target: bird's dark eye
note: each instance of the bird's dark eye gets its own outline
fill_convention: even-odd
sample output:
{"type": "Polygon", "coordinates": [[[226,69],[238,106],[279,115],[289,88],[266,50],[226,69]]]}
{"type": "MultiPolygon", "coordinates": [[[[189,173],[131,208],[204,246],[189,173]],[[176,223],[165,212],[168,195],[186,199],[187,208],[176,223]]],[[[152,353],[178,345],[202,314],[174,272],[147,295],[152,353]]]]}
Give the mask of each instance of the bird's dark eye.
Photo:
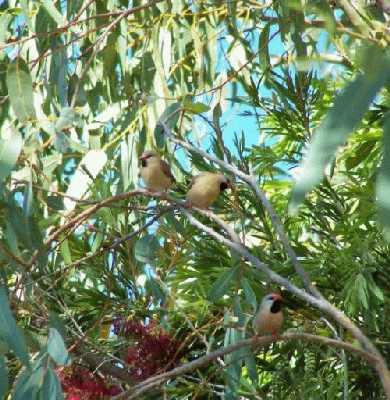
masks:
{"type": "Polygon", "coordinates": [[[146,167],[147,165],[146,159],[142,159],[141,161],[141,165],[142,167],[146,167]]]}
{"type": "Polygon", "coordinates": [[[221,182],[220,185],[220,191],[223,191],[227,189],[228,188],[228,184],[225,182],[221,182]]]}

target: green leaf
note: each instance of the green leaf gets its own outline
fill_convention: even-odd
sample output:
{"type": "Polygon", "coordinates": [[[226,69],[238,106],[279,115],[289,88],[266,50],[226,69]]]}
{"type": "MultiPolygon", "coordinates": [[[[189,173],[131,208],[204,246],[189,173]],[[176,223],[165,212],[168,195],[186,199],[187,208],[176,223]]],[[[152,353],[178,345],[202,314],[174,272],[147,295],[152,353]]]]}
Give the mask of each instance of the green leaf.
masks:
{"type": "Polygon", "coordinates": [[[55,127],[57,134],[65,129],[69,129],[73,124],[76,118],[76,114],[74,110],[69,107],[65,107],[61,109],[60,115],[55,124],[55,127]]]}
{"type": "MultiPolygon", "coordinates": [[[[225,373],[226,386],[225,389],[225,399],[237,399],[237,394],[240,384],[240,380],[242,369],[242,365],[243,361],[242,357],[243,351],[245,354],[248,350],[244,348],[239,350],[225,356],[224,359],[227,366],[225,373]]],[[[243,337],[243,332],[237,330],[233,328],[228,328],[225,335],[224,345],[226,346],[234,344],[241,340],[243,337]]]]}
{"type": "Polygon", "coordinates": [[[247,354],[244,361],[248,372],[248,374],[251,380],[254,385],[257,385],[258,377],[257,371],[256,362],[254,354],[251,350],[252,349],[247,349],[247,354]]]}
{"type": "Polygon", "coordinates": [[[270,63],[269,49],[268,46],[270,30],[270,25],[268,22],[263,29],[262,29],[259,40],[259,58],[260,64],[263,70],[265,70],[269,67],[270,63]]]}
{"type": "MultiPolygon", "coordinates": [[[[8,28],[9,24],[12,19],[12,16],[8,14],[2,14],[4,15],[0,15],[0,45],[4,45],[7,35],[8,31],[9,33],[8,28]]],[[[1,55],[0,58],[1,60],[1,55]]]]}
{"type": "Polygon", "coordinates": [[[64,206],[63,197],[59,196],[49,195],[48,197],[47,195],[46,201],[47,205],[54,210],[58,211],[64,209],[64,206]]]}
{"type": "Polygon", "coordinates": [[[64,339],[66,336],[66,326],[64,322],[59,316],[58,314],[52,311],[50,311],[49,314],[49,325],[57,330],[64,339]]]}
{"type": "Polygon", "coordinates": [[[27,351],[27,347],[23,336],[20,330],[17,326],[9,305],[8,297],[6,291],[4,287],[0,287],[0,336],[9,346],[14,352],[24,365],[29,365],[29,356],[27,351]]]}
{"type": "Polygon", "coordinates": [[[55,362],[59,365],[70,365],[70,358],[64,342],[61,336],[58,331],[54,328],[49,328],[49,335],[48,339],[47,348],[48,353],[55,362]]]}
{"type": "Polygon", "coordinates": [[[186,100],[183,103],[183,107],[185,110],[194,114],[198,114],[209,111],[210,109],[210,107],[209,106],[199,102],[196,102],[194,103],[190,101],[186,100]]]}
{"type": "Polygon", "coordinates": [[[230,286],[233,280],[235,280],[240,268],[238,265],[237,267],[233,267],[226,271],[222,273],[219,277],[214,283],[210,291],[208,298],[210,301],[215,302],[226,293],[230,286]]]}
{"type": "Polygon", "coordinates": [[[308,149],[308,153],[302,163],[302,172],[297,181],[292,193],[292,197],[289,209],[290,213],[295,213],[300,203],[304,200],[305,194],[321,181],[324,171],[325,166],[331,161],[338,147],[344,143],[349,135],[356,127],[361,120],[364,114],[380,89],[389,81],[390,59],[388,55],[381,52],[372,50],[368,52],[367,57],[371,57],[370,66],[364,73],[357,76],[354,81],[350,83],[336,99],[333,106],[326,116],[323,122],[315,134],[313,141],[308,149]]]}
{"type": "Polygon", "coordinates": [[[15,114],[20,121],[24,122],[30,119],[34,119],[36,117],[33,100],[33,94],[32,79],[27,65],[24,60],[20,58],[16,58],[13,62],[9,64],[7,72],[7,77],[6,81],[11,105],[15,114]]]}
{"type": "Polygon", "coordinates": [[[0,357],[0,399],[4,399],[7,392],[9,383],[8,380],[8,371],[5,357],[2,354],[0,357]]]}
{"type": "Polygon", "coordinates": [[[179,119],[180,114],[181,104],[179,103],[174,103],[167,107],[158,120],[154,131],[154,135],[157,147],[163,148],[165,143],[165,132],[163,126],[161,123],[162,121],[168,128],[173,129],[176,125],[179,119]]]}
{"type": "Polygon", "coordinates": [[[60,251],[65,263],[66,264],[68,265],[72,263],[72,258],[68,239],[66,239],[61,243],[60,247],[60,251]]]}
{"type": "Polygon", "coordinates": [[[375,147],[377,143],[377,139],[373,139],[373,140],[366,141],[361,144],[356,150],[354,156],[347,159],[345,163],[348,170],[354,168],[367,158],[367,157],[375,147]]]}
{"type": "Polygon", "coordinates": [[[62,391],[61,384],[57,375],[53,370],[49,367],[44,377],[41,392],[42,399],[53,400],[60,400],[64,398],[62,391]]]}
{"type": "Polygon", "coordinates": [[[151,277],[148,277],[150,278],[146,281],[145,288],[149,294],[150,293],[151,293],[154,299],[157,300],[162,301],[164,302],[166,298],[166,295],[161,285],[155,278],[151,277]]]}
{"type": "Polygon", "coordinates": [[[257,308],[257,299],[255,293],[252,288],[249,282],[246,278],[244,278],[241,280],[242,288],[243,288],[245,297],[248,303],[251,305],[253,313],[254,312],[256,312],[257,308]]]}
{"type": "Polygon", "coordinates": [[[377,179],[376,188],[378,211],[378,218],[383,228],[384,236],[387,241],[390,241],[390,113],[388,112],[385,118],[384,124],[383,141],[383,158],[377,179]]]}
{"type": "Polygon", "coordinates": [[[54,2],[50,0],[43,0],[42,5],[57,24],[58,26],[62,26],[66,24],[66,20],[63,15],[59,12],[55,6],[55,2],[54,2]]]}
{"type": "Polygon", "coordinates": [[[152,263],[158,257],[161,247],[159,242],[156,236],[148,234],[137,241],[135,245],[134,252],[135,258],[139,261],[143,263],[152,263]]]}
{"type": "Polygon", "coordinates": [[[22,135],[16,130],[12,132],[12,136],[7,140],[0,139],[0,185],[8,176],[12,170],[14,166],[17,161],[22,148],[23,142],[22,135]]]}
{"type": "Polygon", "coordinates": [[[41,361],[39,361],[32,370],[28,369],[24,370],[19,377],[16,382],[14,392],[12,396],[12,400],[34,400],[38,394],[42,384],[45,370],[43,366],[41,366],[41,361]]]}

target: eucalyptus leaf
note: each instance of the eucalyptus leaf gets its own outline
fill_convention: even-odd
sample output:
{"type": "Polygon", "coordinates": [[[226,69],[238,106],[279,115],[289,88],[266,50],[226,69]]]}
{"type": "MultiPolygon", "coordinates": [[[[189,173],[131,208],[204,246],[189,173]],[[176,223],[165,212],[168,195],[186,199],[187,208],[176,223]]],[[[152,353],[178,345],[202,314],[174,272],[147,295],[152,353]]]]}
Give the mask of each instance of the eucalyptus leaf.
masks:
{"type": "Polygon", "coordinates": [[[64,130],[65,129],[69,129],[73,124],[76,118],[76,114],[74,110],[70,107],[65,107],[61,109],[60,115],[55,124],[55,128],[58,133],[64,130]]]}
{"type": "Polygon", "coordinates": [[[33,92],[32,79],[26,62],[21,58],[16,58],[13,62],[9,64],[7,72],[7,77],[6,81],[11,105],[15,114],[20,121],[25,122],[28,120],[36,118],[35,110],[33,100],[33,92]]]}
{"type": "Polygon", "coordinates": [[[46,372],[44,377],[41,391],[42,399],[53,400],[60,400],[64,399],[61,384],[57,375],[50,366],[46,372]]]}
{"type": "Polygon", "coordinates": [[[25,340],[20,330],[17,326],[9,305],[8,297],[6,291],[4,287],[0,287],[0,336],[9,346],[24,365],[30,365],[29,357],[25,340]]]}
{"type": "Polygon", "coordinates": [[[134,252],[135,258],[139,261],[143,263],[152,263],[157,258],[159,253],[161,249],[160,243],[155,235],[148,234],[144,236],[137,241],[135,245],[134,252]]]}
{"type": "Polygon", "coordinates": [[[364,114],[380,89],[390,80],[389,69],[390,71],[390,55],[379,50],[374,51],[368,51],[370,67],[363,74],[359,74],[336,98],[333,106],[328,113],[320,126],[314,134],[314,138],[309,147],[308,152],[301,165],[301,172],[292,193],[292,197],[289,208],[291,213],[295,213],[300,203],[304,200],[305,194],[321,181],[326,166],[333,158],[338,147],[345,143],[346,139],[356,127],[361,120],[364,114]]]}
{"type": "Polygon", "coordinates": [[[376,187],[378,211],[379,220],[383,228],[384,236],[388,242],[390,239],[390,113],[388,113],[385,119],[383,135],[383,158],[377,179],[376,187]]]}
{"type": "Polygon", "coordinates": [[[209,106],[199,102],[193,102],[186,100],[183,103],[183,108],[187,111],[194,114],[198,114],[209,111],[210,109],[210,107],[209,106]]]}
{"type": "Polygon", "coordinates": [[[0,187],[2,182],[7,178],[13,169],[15,164],[17,161],[21,151],[23,143],[22,135],[16,130],[12,132],[12,136],[8,139],[0,139],[0,187]]]}
{"type": "Polygon", "coordinates": [[[58,331],[54,328],[49,328],[49,335],[48,339],[47,348],[48,353],[55,362],[59,365],[70,365],[70,358],[64,342],[61,336],[58,331]]]}
{"type": "Polygon", "coordinates": [[[163,122],[168,128],[173,129],[176,125],[179,119],[180,114],[181,104],[179,103],[174,103],[169,106],[164,111],[157,122],[154,132],[154,136],[156,143],[157,147],[163,148],[165,143],[165,132],[163,126],[161,122],[163,122]]]}
{"type": "Polygon", "coordinates": [[[7,393],[9,384],[8,379],[8,370],[5,357],[2,355],[0,355],[0,398],[4,400],[6,393],[7,393]]]}
{"type": "Polygon", "coordinates": [[[20,375],[15,383],[12,398],[14,400],[38,400],[37,397],[41,388],[43,381],[45,372],[45,368],[44,368],[39,361],[32,369],[25,369],[20,375]]]}

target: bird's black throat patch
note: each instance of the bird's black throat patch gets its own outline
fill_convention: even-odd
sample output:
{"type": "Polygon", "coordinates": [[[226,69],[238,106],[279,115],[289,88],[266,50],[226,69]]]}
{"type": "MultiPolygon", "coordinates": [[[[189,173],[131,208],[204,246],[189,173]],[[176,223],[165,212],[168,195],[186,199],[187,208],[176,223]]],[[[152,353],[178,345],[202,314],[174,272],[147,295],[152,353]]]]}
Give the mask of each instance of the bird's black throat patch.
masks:
{"type": "Polygon", "coordinates": [[[270,309],[270,310],[272,313],[276,313],[280,312],[282,307],[282,303],[281,300],[275,300],[272,305],[270,309]]]}
{"type": "Polygon", "coordinates": [[[141,165],[142,167],[146,167],[147,165],[147,160],[146,159],[142,159],[141,161],[141,165]]]}
{"type": "Polygon", "coordinates": [[[228,188],[228,184],[225,182],[221,182],[220,185],[220,190],[221,192],[227,189],[228,188]]]}

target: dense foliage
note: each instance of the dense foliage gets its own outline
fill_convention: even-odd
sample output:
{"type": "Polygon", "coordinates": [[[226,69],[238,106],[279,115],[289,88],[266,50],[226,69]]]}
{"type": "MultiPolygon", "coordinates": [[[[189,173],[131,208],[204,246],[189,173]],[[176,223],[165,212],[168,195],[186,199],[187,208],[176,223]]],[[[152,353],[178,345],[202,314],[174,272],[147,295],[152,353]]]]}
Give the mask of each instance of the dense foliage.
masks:
{"type": "MultiPolygon", "coordinates": [[[[170,206],[165,200],[142,195],[125,195],[140,186],[137,159],[145,148],[155,148],[170,164],[177,183],[170,194],[182,200],[192,175],[205,170],[221,170],[219,166],[195,152],[186,150],[166,136],[164,124],[179,138],[256,177],[280,218],[291,245],[309,276],[326,298],[351,318],[373,342],[385,358],[389,358],[389,272],[390,182],[389,51],[389,11],[385,1],[211,1],[159,0],[149,1],[100,0],[0,1],[0,358],[0,397],[18,399],[82,399],[111,397],[152,376],[252,335],[251,320],[264,293],[281,289],[287,302],[285,329],[355,342],[350,333],[316,309],[274,283],[241,256],[190,223],[180,208],[170,206]]],[[[267,352],[237,351],[168,381],[144,394],[147,399],[380,399],[386,397],[376,372],[362,359],[332,348],[296,341],[274,343],[267,352]]],[[[281,242],[272,219],[249,186],[225,171],[235,182],[233,190],[223,193],[211,210],[231,225],[252,254],[299,287],[304,286],[281,242]]],[[[216,222],[194,211],[195,217],[219,233],[221,229],[216,222]]]]}

